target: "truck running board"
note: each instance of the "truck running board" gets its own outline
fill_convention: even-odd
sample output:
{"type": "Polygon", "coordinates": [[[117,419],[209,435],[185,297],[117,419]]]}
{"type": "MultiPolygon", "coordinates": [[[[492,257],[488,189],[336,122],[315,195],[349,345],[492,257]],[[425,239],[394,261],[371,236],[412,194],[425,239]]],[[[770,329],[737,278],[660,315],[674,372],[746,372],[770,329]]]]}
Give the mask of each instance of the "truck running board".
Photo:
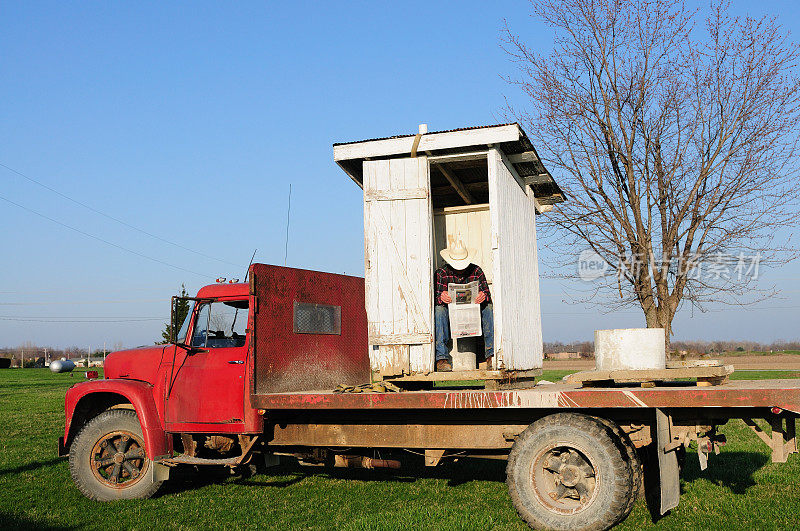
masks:
{"type": "Polygon", "coordinates": [[[246,464],[251,458],[253,449],[261,437],[257,435],[250,438],[249,442],[242,444],[242,454],[238,456],[228,458],[214,459],[201,458],[191,455],[183,454],[159,461],[160,463],[173,465],[180,464],[199,465],[222,466],[238,466],[242,464],[246,464]]]}
{"type": "Polygon", "coordinates": [[[230,458],[214,459],[206,459],[183,454],[161,461],[164,462],[178,464],[201,465],[238,466],[242,460],[242,456],[238,456],[230,458]]]}

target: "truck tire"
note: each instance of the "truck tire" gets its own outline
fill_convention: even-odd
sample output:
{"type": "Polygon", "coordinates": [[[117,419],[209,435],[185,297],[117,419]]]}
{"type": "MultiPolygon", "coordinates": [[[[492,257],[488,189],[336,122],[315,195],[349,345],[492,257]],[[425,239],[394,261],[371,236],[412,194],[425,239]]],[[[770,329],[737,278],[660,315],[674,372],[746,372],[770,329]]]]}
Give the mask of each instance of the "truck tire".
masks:
{"type": "Polygon", "coordinates": [[[517,438],[510,453],[507,468],[507,483],[512,501],[521,518],[533,528],[560,530],[597,530],[610,528],[626,517],[632,505],[631,499],[635,497],[633,472],[621,443],[612,429],[596,418],[576,413],[558,413],[543,418],[533,423],[517,438]]]}
{"type": "Polygon", "coordinates": [[[83,495],[90,499],[98,501],[111,501],[125,499],[142,499],[151,497],[156,492],[163,482],[154,480],[154,466],[145,453],[143,433],[136,413],[130,410],[113,409],[103,412],[85,425],[74,439],[70,447],[69,458],[70,471],[74,482],[83,495]]]}
{"type": "Polygon", "coordinates": [[[597,419],[612,430],[619,443],[631,470],[633,494],[630,498],[628,504],[620,521],[624,520],[629,515],[639,496],[644,494],[644,478],[642,461],[635,447],[627,434],[613,421],[597,417],[597,419]]]}

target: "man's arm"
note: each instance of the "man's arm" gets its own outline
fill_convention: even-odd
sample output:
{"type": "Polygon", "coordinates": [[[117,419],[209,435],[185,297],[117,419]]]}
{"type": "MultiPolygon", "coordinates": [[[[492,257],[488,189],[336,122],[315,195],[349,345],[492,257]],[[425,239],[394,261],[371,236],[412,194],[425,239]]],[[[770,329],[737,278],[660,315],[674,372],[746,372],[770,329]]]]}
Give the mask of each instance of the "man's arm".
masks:
{"type": "Polygon", "coordinates": [[[443,280],[444,273],[442,268],[436,270],[434,277],[434,304],[442,304],[443,302],[441,298],[442,293],[447,291],[447,283],[443,280]]]}

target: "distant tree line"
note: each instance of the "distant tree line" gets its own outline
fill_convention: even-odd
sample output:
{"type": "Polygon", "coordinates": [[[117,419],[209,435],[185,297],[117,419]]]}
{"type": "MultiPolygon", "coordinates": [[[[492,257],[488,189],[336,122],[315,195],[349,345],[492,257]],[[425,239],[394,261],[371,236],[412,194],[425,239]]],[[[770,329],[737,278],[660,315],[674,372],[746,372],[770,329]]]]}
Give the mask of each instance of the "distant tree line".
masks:
{"type": "MultiPolygon", "coordinates": [[[[75,346],[59,348],[60,347],[44,346],[38,345],[32,342],[28,342],[16,347],[0,347],[0,358],[10,358],[12,367],[19,367],[24,361],[24,367],[31,367],[36,366],[37,360],[41,359],[48,361],[64,358],[75,360],[86,358],[88,349],[75,346]]],[[[103,348],[92,349],[89,358],[102,358],[104,355],[116,350],[121,350],[124,345],[120,342],[116,342],[109,348],[107,347],[104,352],[103,348]]]]}

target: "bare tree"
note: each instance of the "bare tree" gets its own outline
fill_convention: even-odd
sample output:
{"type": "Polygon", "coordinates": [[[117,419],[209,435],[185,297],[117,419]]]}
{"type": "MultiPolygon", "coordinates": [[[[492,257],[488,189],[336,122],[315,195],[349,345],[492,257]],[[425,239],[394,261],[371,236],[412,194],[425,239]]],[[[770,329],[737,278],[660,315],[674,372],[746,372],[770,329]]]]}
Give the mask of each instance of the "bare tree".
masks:
{"type": "Polygon", "coordinates": [[[642,308],[647,327],[665,327],[668,343],[674,316],[684,302],[702,309],[707,302],[752,303],[752,267],[793,259],[795,252],[788,237],[781,243],[778,229],[797,223],[799,188],[795,161],[800,115],[800,82],[795,74],[798,50],[775,20],[730,17],[727,3],[712,4],[703,24],[696,24],[701,15],[679,2],[656,0],[532,0],[534,14],[555,30],[555,46],[548,56],[534,52],[506,25],[503,45],[522,73],[512,80],[529,98],[529,108],[510,110],[525,125],[541,155],[570,198],[543,221],[543,236],[557,236],[557,249],[570,255],[574,268],[576,249],[589,248],[613,274],[603,276],[589,289],[594,301],[621,306],[635,305],[642,308]]]}

